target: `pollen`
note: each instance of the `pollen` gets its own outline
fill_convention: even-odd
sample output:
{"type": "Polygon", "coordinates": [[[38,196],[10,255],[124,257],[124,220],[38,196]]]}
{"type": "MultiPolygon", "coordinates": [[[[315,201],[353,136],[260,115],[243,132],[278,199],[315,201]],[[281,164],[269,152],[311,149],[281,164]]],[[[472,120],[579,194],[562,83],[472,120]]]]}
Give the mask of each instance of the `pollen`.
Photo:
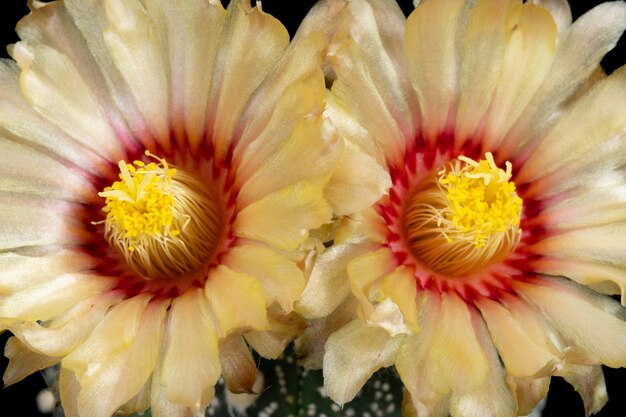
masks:
{"type": "Polygon", "coordinates": [[[175,278],[195,270],[205,264],[217,245],[221,234],[221,211],[218,202],[197,178],[168,164],[166,160],[155,156],[146,151],[146,155],[154,160],[147,163],[140,160],[131,162],[119,161],[119,179],[97,195],[106,199],[103,211],[106,215],[105,224],[105,236],[110,245],[118,250],[132,269],[146,279],[175,278]]]}
{"type": "Polygon", "coordinates": [[[507,160],[504,170],[497,166],[491,153],[487,152],[484,159],[478,161],[462,156],[445,166],[434,175],[427,178],[415,191],[404,207],[403,224],[404,238],[410,252],[422,263],[436,272],[451,276],[472,275],[489,265],[505,259],[516,247],[521,235],[520,222],[524,201],[518,196],[512,177],[512,165],[507,160]]]}

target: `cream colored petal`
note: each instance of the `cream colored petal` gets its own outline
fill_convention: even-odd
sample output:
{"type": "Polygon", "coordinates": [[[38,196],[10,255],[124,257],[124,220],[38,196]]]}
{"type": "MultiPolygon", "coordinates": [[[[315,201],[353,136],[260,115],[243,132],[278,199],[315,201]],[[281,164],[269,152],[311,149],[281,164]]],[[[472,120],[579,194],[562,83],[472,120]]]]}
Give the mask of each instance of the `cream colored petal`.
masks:
{"type": "Polygon", "coordinates": [[[235,393],[253,393],[253,386],[257,377],[257,366],[243,337],[238,335],[233,335],[220,341],[219,348],[219,356],[222,369],[222,375],[226,383],[226,386],[229,391],[235,393]]]}
{"type": "Polygon", "coordinates": [[[4,139],[19,143],[49,154],[60,162],[69,166],[75,166],[95,175],[101,175],[110,169],[110,164],[95,152],[90,150],[56,126],[45,119],[33,110],[31,106],[25,100],[19,87],[19,69],[13,61],[5,60],[0,60],[0,123],[6,131],[3,135],[4,139]]]}
{"type": "Polygon", "coordinates": [[[59,395],[62,403],[65,416],[70,417],[80,417],[78,409],[77,399],[81,388],[79,382],[78,382],[74,373],[63,367],[61,367],[59,373],[59,395]]]}
{"type": "Polygon", "coordinates": [[[86,243],[89,237],[81,224],[77,222],[75,217],[73,218],[72,210],[78,210],[78,207],[68,203],[40,198],[16,195],[0,191],[0,250],[8,250],[16,248],[50,245],[69,245],[86,243]]]}
{"type": "Polygon", "coordinates": [[[621,301],[622,305],[626,306],[626,267],[613,266],[598,262],[581,260],[576,258],[574,253],[573,257],[556,258],[548,257],[543,257],[533,262],[533,270],[542,274],[556,276],[563,276],[602,293],[609,294],[621,294],[621,301]]]}
{"type": "Polygon", "coordinates": [[[275,150],[275,154],[270,157],[248,178],[244,178],[236,201],[240,207],[244,207],[290,185],[301,181],[320,182],[327,182],[341,152],[341,143],[337,141],[334,135],[325,135],[322,129],[320,120],[312,120],[304,119],[296,123],[290,138],[286,140],[279,148],[275,150]]]}
{"type": "Polygon", "coordinates": [[[324,357],[324,384],[329,397],[341,405],[353,399],[363,385],[372,374],[382,367],[390,366],[394,361],[396,353],[402,341],[402,336],[393,338],[384,330],[368,326],[360,320],[355,320],[331,335],[326,344],[326,353],[324,357]]]}
{"type": "Polygon", "coordinates": [[[356,146],[346,142],[345,146],[340,158],[336,163],[331,179],[324,191],[324,195],[331,205],[336,216],[344,216],[361,211],[371,206],[387,193],[392,184],[387,170],[372,157],[359,150],[356,146]]]}
{"type": "Polygon", "coordinates": [[[562,377],[572,385],[576,392],[580,395],[584,405],[586,417],[598,413],[608,401],[608,396],[603,372],[601,366],[588,366],[569,364],[564,368],[555,374],[562,377]]]}
{"type": "MultiPolygon", "coordinates": [[[[162,367],[162,361],[160,361],[155,369],[151,379],[151,399],[150,404],[152,416],[157,417],[193,417],[197,414],[192,409],[170,402],[167,397],[166,387],[161,383],[162,367]]],[[[210,391],[210,396],[214,395],[214,391],[210,391]]]]}
{"type": "Polygon", "coordinates": [[[223,265],[219,266],[211,271],[205,285],[205,293],[208,303],[219,326],[218,334],[224,338],[232,332],[242,329],[251,329],[266,330],[269,326],[266,310],[266,301],[262,286],[258,280],[244,273],[236,272],[223,265]]]}
{"type": "Polygon", "coordinates": [[[42,45],[31,46],[19,42],[14,49],[13,54],[22,71],[20,77],[20,85],[23,93],[36,111],[53,124],[58,126],[81,145],[114,163],[125,157],[125,151],[120,140],[117,140],[115,132],[109,123],[105,114],[99,105],[93,93],[85,83],[74,65],[68,57],[49,47],[42,45]]]}
{"type": "Polygon", "coordinates": [[[564,112],[560,119],[539,145],[530,155],[528,159],[519,169],[516,179],[517,184],[528,183],[559,169],[568,164],[576,163],[598,147],[603,142],[624,132],[626,128],[626,111],[622,105],[623,98],[626,94],[626,67],[617,70],[607,78],[598,82],[585,94],[564,112]]]}
{"type": "Polygon", "coordinates": [[[156,301],[146,305],[147,298],[136,297],[126,302],[136,305],[130,308],[136,310],[138,322],[130,324],[122,319],[113,324],[108,316],[82,346],[64,359],[61,364],[74,372],[81,387],[77,400],[77,408],[80,414],[98,417],[109,417],[121,406],[134,397],[144,387],[157,363],[163,334],[164,320],[169,301],[156,301]],[[124,345],[116,345],[109,340],[99,339],[110,331],[118,335],[126,331],[127,326],[133,333],[124,345]],[[104,357],[94,357],[83,363],[79,356],[86,355],[90,352],[100,350],[104,357]],[[105,346],[95,346],[99,343],[105,346]],[[80,350],[80,354],[75,354],[80,350]]]}
{"type": "Polygon", "coordinates": [[[556,24],[557,28],[559,34],[566,30],[570,26],[572,22],[572,13],[569,4],[567,0],[531,0],[532,3],[544,8],[549,11],[553,18],[556,24]]]}
{"type": "Polygon", "coordinates": [[[438,134],[445,130],[449,114],[457,99],[459,88],[458,82],[457,35],[458,28],[464,25],[462,10],[465,2],[461,0],[447,0],[443,1],[430,1],[422,2],[411,14],[407,20],[404,45],[411,81],[419,99],[423,134],[431,142],[435,140],[438,134]]]}
{"type": "Polygon", "coordinates": [[[359,244],[344,243],[332,246],[319,255],[316,259],[304,290],[295,307],[296,311],[305,317],[311,319],[325,316],[331,313],[350,294],[350,287],[347,275],[346,267],[348,263],[357,257],[374,249],[374,245],[369,243],[359,244]]]}
{"type": "Polygon", "coordinates": [[[626,322],[617,317],[607,309],[614,310],[619,308],[617,302],[581,289],[561,281],[548,280],[542,280],[531,283],[515,283],[516,290],[533,304],[543,314],[553,327],[569,340],[573,345],[581,348],[587,352],[599,362],[612,367],[623,367],[626,363],[626,322]]]}
{"type": "Polygon", "coordinates": [[[16,337],[10,337],[7,341],[4,348],[4,354],[9,360],[3,376],[4,387],[11,385],[20,381],[29,375],[35,372],[54,365],[62,359],[58,357],[53,357],[35,352],[31,350],[16,337]]]}
{"type": "Polygon", "coordinates": [[[406,332],[405,327],[414,332],[420,331],[418,312],[416,278],[412,268],[404,266],[400,266],[381,280],[379,284],[372,287],[370,296],[380,303],[389,298],[398,308],[402,315],[401,323],[375,322],[375,311],[368,321],[372,321],[372,324],[377,324],[389,331],[392,336],[406,332]]]}
{"type": "Polygon", "coordinates": [[[506,417],[514,417],[518,415],[516,400],[507,386],[504,379],[505,373],[501,365],[498,353],[491,340],[484,322],[477,317],[477,313],[474,313],[474,324],[479,342],[483,349],[487,358],[489,370],[488,375],[482,387],[477,390],[458,396],[454,390],[450,399],[450,416],[477,417],[491,416],[506,417]]]}
{"type": "Polygon", "coordinates": [[[97,190],[87,176],[78,174],[70,167],[51,157],[39,152],[28,146],[0,137],[0,146],[2,150],[0,157],[0,189],[7,192],[20,193],[48,198],[52,198],[93,204],[98,202],[97,190]]]}
{"type": "Polygon", "coordinates": [[[588,261],[620,267],[626,267],[626,262],[622,248],[626,247],[626,223],[618,223],[593,227],[570,230],[559,234],[549,235],[531,247],[530,252],[546,256],[563,259],[572,259],[582,261],[588,261]]]}
{"type": "Polygon", "coordinates": [[[544,132],[554,123],[554,116],[561,108],[565,101],[581,87],[596,69],[601,59],[615,44],[626,27],[626,5],[622,2],[607,2],[596,7],[578,19],[563,33],[552,65],[538,92],[529,103],[525,110],[507,136],[507,144],[504,157],[515,154],[519,150],[528,144],[528,141],[542,137],[544,132]]]}
{"type": "Polygon", "coordinates": [[[166,150],[170,149],[169,113],[170,109],[169,92],[170,85],[167,78],[168,67],[165,54],[165,46],[143,5],[138,0],[105,0],[103,4],[108,23],[103,33],[104,40],[113,61],[126,82],[135,100],[136,105],[152,133],[161,146],[166,150]]]}
{"type": "MultiPolygon", "coordinates": [[[[221,370],[216,329],[204,295],[201,289],[192,289],[173,300],[168,319],[166,348],[162,360],[160,382],[164,387],[168,402],[185,406],[193,409],[197,412],[203,410],[212,399],[214,386],[219,378],[221,370]]],[[[209,280],[213,279],[212,275],[209,280]]]]}
{"type": "Polygon", "coordinates": [[[0,294],[8,294],[25,290],[46,282],[52,277],[64,274],[70,274],[82,272],[92,269],[97,264],[97,260],[90,256],[80,251],[59,250],[48,254],[43,254],[40,256],[31,256],[15,253],[7,252],[0,255],[0,294]]]}
{"type": "Polygon", "coordinates": [[[257,279],[263,288],[268,306],[275,302],[286,312],[291,312],[294,303],[298,298],[304,288],[305,283],[303,273],[296,264],[284,255],[274,250],[264,246],[252,244],[232,247],[225,255],[222,263],[234,271],[244,273],[257,279]]]}
{"type": "Polygon", "coordinates": [[[246,340],[255,351],[265,358],[274,359],[278,358],[286,348],[306,327],[306,322],[295,313],[287,315],[280,313],[268,314],[268,320],[270,324],[270,329],[265,331],[253,330],[245,334],[246,340]]]}
{"type": "Polygon", "coordinates": [[[75,348],[84,341],[91,332],[102,319],[110,307],[121,299],[121,294],[112,293],[104,295],[96,295],[77,304],[62,315],[44,325],[34,322],[25,322],[14,325],[9,328],[12,333],[31,349],[49,356],[60,357],[67,355],[75,348]]]}
{"type": "Polygon", "coordinates": [[[548,393],[551,378],[549,377],[538,378],[532,377],[519,378],[508,374],[506,377],[506,382],[516,399],[519,415],[530,415],[535,409],[541,400],[545,398],[548,393]]]}
{"type": "Polygon", "coordinates": [[[348,297],[328,316],[321,318],[307,321],[307,327],[295,341],[295,347],[298,359],[298,364],[306,368],[321,369],[325,352],[324,346],[329,336],[342,327],[356,318],[356,310],[357,306],[356,299],[352,297],[348,297]]]}
{"type": "Polygon", "coordinates": [[[160,37],[169,70],[169,78],[171,85],[170,97],[172,110],[171,121],[174,134],[183,146],[190,146],[192,154],[197,152],[205,134],[208,99],[215,61],[221,38],[221,34],[227,18],[227,13],[219,2],[196,0],[188,1],[182,6],[177,2],[160,0],[145,3],[146,9],[151,18],[160,37]]]}
{"type": "Polygon", "coordinates": [[[458,150],[466,140],[474,134],[488,107],[501,75],[501,69],[505,54],[507,33],[505,24],[512,9],[519,5],[519,1],[483,0],[477,2],[471,12],[462,43],[461,57],[463,64],[459,69],[460,96],[456,119],[455,140],[458,150]]]}
{"type": "Polygon", "coordinates": [[[138,393],[130,400],[119,408],[118,413],[122,415],[129,415],[140,414],[146,412],[149,407],[150,409],[151,393],[152,379],[151,376],[138,393]]]}
{"type": "Polygon", "coordinates": [[[22,320],[33,321],[40,320],[45,321],[56,317],[69,309],[76,304],[97,294],[103,293],[114,287],[117,281],[111,278],[86,274],[65,274],[51,278],[39,285],[12,294],[0,299],[0,317],[18,318],[22,320]]]}
{"type": "Polygon", "coordinates": [[[225,25],[216,59],[209,103],[208,132],[213,139],[217,160],[221,161],[225,158],[230,146],[236,124],[244,107],[254,91],[273,68],[289,42],[289,35],[280,22],[257,7],[251,8],[247,2],[237,0],[230,2],[228,9],[229,16],[225,25]]]}
{"type": "Polygon", "coordinates": [[[372,284],[377,280],[390,273],[395,269],[396,263],[392,253],[388,248],[384,247],[375,251],[364,254],[349,262],[347,266],[347,272],[352,293],[356,297],[359,302],[362,315],[367,319],[372,313],[374,307],[369,295],[372,284]]]}
{"type": "MultiPolygon", "coordinates": [[[[237,165],[238,177],[242,179],[248,178],[280,149],[293,132],[296,124],[305,119],[322,123],[326,92],[322,63],[326,49],[326,41],[321,33],[315,33],[298,42],[292,42],[272,71],[255,92],[246,106],[237,125],[236,131],[241,130],[241,136],[236,143],[233,157],[237,165]]],[[[325,137],[327,132],[323,131],[325,137]]]]}
{"type": "Polygon", "coordinates": [[[351,243],[356,243],[373,242],[381,244],[387,243],[389,230],[383,219],[377,211],[375,207],[372,206],[359,212],[350,214],[350,216],[344,216],[337,224],[334,237],[334,243],[337,244],[350,242],[351,243]]]}
{"type": "Polygon", "coordinates": [[[233,231],[236,236],[259,240],[270,244],[280,249],[291,251],[306,240],[309,230],[317,228],[331,220],[331,209],[323,198],[323,183],[298,182],[266,196],[242,209],[238,214],[233,226],[233,231]]]}
{"type": "Polygon", "coordinates": [[[484,135],[484,149],[496,149],[502,141],[507,139],[507,133],[532,99],[551,67],[556,51],[556,28],[552,18],[545,10],[531,4],[527,3],[520,7],[510,9],[507,24],[507,42],[500,75],[488,114],[484,135]]]}
{"type": "Polygon", "coordinates": [[[544,346],[536,343],[531,334],[527,333],[526,323],[517,321],[515,317],[500,303],[487,299],[479,299],[477,304],[488,327],[491,337],[501,357],[507,372],[516,377],[528,377],[533,376],[552,363],[557,363],[560,359],[544,346]]]}

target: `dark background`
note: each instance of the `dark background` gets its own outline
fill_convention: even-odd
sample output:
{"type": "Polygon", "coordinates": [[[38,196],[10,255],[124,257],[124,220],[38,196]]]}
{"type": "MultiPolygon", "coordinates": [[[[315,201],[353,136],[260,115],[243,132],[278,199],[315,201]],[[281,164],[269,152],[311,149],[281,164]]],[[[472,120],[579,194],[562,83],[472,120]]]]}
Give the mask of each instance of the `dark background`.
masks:
{"type": "MultiPolygon", "coordinates": [[[[35,395],[46,386],[41,374],[34,374],[16,385],[0,390],[0,417],[42,417],[35,404],[35,395]]],[[[543,416],[548,417],[564,416],[583,417],[584,411],[581,399],[569,385],[560,378],[554,377],[552,381],[547,403],[543,416]]],[[[264,0],[263,9],[283,22],[289,31],[293,35],[300,21],[315,2],[314,0],[294,0],[288,1],[264,0]]],[[[618,417],[626,416],[626,392],[623,387],[626,380],[626,370],[605,368],[605,374],[610,400],[603,410],[596,416],[601,417],[618,417]]],[[[27,13],[26,0],[4,0],[0,5],[0,57],[8,57],[3,46],[18,41],[14,29],[16,22],[27,13]]],[[[606,56],[602,63],[608,73],[626,63],[626,37],[623,36],[617,47],[606,56]]],[[[581,2],[570,2],[575,18],[602,1],[596,0],[581,2]]],[[[406,15],[413,9],[411,0],[397,0],[406,15]]],[[[8,361],[0,354],[0,373],[3,373],[8,361]]],[[[4,333],[0,337],[0,347],[5,345],[8,334],[4,333]]]]}

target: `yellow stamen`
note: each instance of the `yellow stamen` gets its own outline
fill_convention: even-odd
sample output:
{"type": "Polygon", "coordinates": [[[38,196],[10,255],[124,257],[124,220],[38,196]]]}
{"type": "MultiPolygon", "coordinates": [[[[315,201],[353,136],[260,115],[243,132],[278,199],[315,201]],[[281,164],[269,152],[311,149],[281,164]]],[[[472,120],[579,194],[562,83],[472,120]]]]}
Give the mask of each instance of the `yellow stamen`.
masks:
{"type": "Polygon", "coordinates": [[[488,152],[483,160],[477,161],[461,156],[452,164],[438,172],[438,176],[429,178],[414,194],[405,208],[404,218],[405,238],[409,247],[415,256],[434,270],[449,275],[464,275],[476,272],[488,265],[504,259],[517,245],[520,235],[519,227],[523,201],[516,193],[515,184],[510,180],[512,176],[512,165],[506,161],[506,170],[500,169],[495,163],[492,154],[488,152]]]}
{"type": "Polygon", "coordinates": [[[222,228],[221,211],[214,197],[205,190],[200,181],[188,173],[176,170],[165,161],[146,152],[147,156],[154,158],[157,162],[145,163],[141,161],[135,161],[131,164],[124,161],[119,161],[120,179],[98,194],[106,199],[103,211],[107,214],[105,222],[105,236],[110,244],[122,253],[131,267],[145,278],[174,278],[195,270],[207,262],[220,237],[222,228]]]}

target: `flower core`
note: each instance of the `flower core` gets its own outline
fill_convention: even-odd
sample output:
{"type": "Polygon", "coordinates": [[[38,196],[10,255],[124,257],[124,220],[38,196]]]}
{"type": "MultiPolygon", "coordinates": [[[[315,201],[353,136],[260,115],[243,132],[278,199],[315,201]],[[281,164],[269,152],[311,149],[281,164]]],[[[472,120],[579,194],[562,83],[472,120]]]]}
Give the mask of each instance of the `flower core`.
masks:
{"type": "Polygon", "coordinates": [[[106,199],[104,210],[107,215],[105,222],[105,239],[123,255],[128,265],[145,279],[159,279],[176,278],[199,269],[206,265],[218,244],[222,231],[222,211],[215,196],[210,193],[194,175],[170,166],[165,159],[155,157],[146,150],[146,154],[158,162],[135,161],[131,164],[124,161],[119,161],[120,179],[98,194],[106,199]]]}
{"type": "Polygon", "coordinates": [[[511,181],[512,169],[510,162],[506,162],[506,170],[501,169],[495,164],[492,154],[488,152],[483,160],[477,161],[461,156],[434,175],[427,178],[414,192],[404,207],[404,238],[412,254],[422,263],[436,272],[451,276],[465,275],[477,272],[489,265],[501,261],[514,250],[521,236],[520,221],[523,201],[516,193],[515,184],[511,181]]]}

